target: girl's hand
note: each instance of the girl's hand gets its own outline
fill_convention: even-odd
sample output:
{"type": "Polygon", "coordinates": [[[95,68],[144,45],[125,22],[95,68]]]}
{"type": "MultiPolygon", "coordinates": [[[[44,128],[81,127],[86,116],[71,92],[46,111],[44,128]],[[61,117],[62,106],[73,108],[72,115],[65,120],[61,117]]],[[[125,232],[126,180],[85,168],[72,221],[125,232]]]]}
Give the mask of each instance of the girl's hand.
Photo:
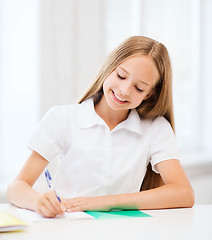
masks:
{"type": "Polygon", "coordinates": [[[112,202],[112,197],[110,196],[100,196],[96,197],[80,197],[68,199],[64,199],[63,202],[64,206],[65,205],[67,213],[68,212],[87,211],[109,211],[112,207],[111,200],[112,202]]]}
{"type": "Polygon", "coordinates": [[[58,215],[63,215],[66,209],[65,208],[63,204],[59,202],[56,196],[54,191],[48,191],[43,194],[40,195],[37,200],[35,206],[35,212],[36,212],[45,217],[54,217],[58,215]]]}

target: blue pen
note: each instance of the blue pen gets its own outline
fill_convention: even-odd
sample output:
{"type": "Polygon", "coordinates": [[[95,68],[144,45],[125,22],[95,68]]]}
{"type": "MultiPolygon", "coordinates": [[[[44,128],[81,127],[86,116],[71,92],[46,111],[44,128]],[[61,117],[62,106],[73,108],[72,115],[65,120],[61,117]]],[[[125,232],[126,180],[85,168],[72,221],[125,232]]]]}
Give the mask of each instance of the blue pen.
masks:
{"type": "Polygon", "coordinates": [[[54,187],[53,180],[51,177],[50,173],[49,173],[48,169],[46,169],[45,174],[46,179],[50,190],[51,188],[55,193],[57,197],[57,198],[59,201],[60,203],[61,201],[61,200],[57,194],[54,187]]]}

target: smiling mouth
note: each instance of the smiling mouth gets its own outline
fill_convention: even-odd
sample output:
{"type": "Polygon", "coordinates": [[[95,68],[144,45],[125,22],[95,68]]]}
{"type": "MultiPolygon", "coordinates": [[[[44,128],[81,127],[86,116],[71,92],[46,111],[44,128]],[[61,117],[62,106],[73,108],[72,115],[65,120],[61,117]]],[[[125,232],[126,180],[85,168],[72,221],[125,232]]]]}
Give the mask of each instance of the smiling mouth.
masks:
{"type": "Polygon", "coordinates": [[[129,102],[127,100],[123,99],[120,97],[112,90],[113,96],[114,99],[119,103],[123,104],[129,102]]]}

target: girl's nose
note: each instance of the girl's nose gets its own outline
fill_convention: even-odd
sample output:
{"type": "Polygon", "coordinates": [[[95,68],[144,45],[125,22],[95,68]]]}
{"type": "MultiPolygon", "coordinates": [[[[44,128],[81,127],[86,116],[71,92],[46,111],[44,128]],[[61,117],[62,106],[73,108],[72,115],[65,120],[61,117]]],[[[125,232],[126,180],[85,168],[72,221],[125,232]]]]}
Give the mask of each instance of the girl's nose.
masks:
{"type": "Polygon", "coordinates": [[[126,84],[122,84],[119,88],[120,92],[123,97],[128,97],[129,96],[131,91],[131,87],[130,84],[124,83],[126,84]]]}

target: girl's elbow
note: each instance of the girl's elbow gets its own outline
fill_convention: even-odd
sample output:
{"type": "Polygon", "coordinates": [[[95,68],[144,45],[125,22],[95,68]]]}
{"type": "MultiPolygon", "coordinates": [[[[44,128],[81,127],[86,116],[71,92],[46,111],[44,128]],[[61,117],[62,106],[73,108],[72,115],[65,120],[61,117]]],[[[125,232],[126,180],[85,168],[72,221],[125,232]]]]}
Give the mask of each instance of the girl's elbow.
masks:
{"type": "Polygon", "coordinates": [[[194,205],[195,201],[194,192],[191,186],[189,188],[188,186],[185,190],[185,198],[184,196],[185,202],[185,207],[192,208],[194,205]]]}
{"type": "Polygon", "coordinates": [[[6,192],[6,194],[8,201],[12,203],[13,188],[13,183],[9,184],[11,185],[8,185],[6,192]]]}
{"type": "Polygon", "coordinates": [[[6,193],[7,198],[10,203],[14,204],[14,197],[17,193],[18,192],[17,189],[17,185],[16,181],[13,181],[13,182],[9,184],[7,188],[6,193]]]}

